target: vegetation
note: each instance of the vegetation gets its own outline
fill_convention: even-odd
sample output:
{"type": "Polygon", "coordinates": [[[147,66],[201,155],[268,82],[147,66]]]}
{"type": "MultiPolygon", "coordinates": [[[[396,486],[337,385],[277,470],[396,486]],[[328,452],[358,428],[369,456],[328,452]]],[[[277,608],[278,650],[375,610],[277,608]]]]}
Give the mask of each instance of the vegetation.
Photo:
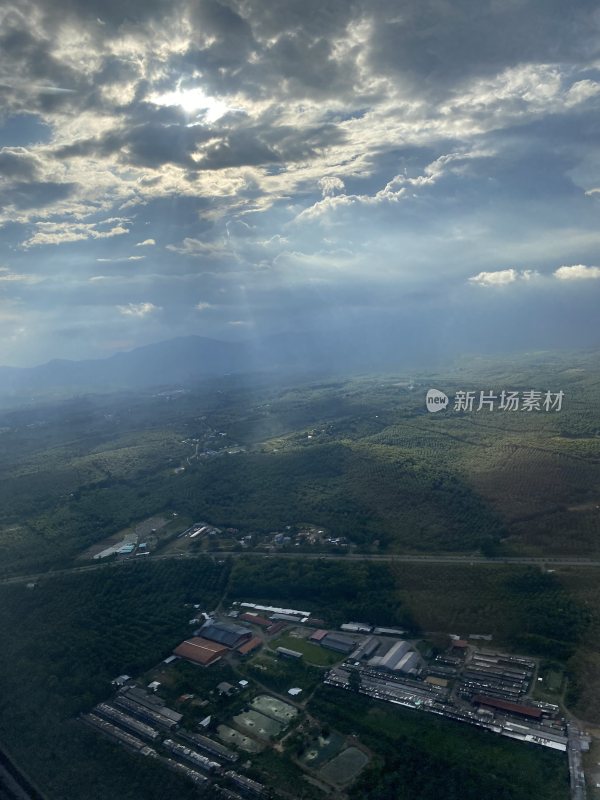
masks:
{"type": "MultiPolygon", "coordinates": [[[[571,711],[582,719],[600,722],[600,601],[595,568],[558,566],[552,573],[524,566],[277,559],[277,551],[359,553],[481,553],[485,555],[600,556],[600,411],[598,355],[532,355],[509,361],[473,360],[418,377],[412,391],[402,376],[376,376],[294,386],[247,384],[225,380],[168,397],[149,393],[79,398],[0,412],[0,579],[34,573],[36,586],[0,584],[0,622],[2,626],[0,739],[50,797],[131,798],[191,797],[195,792],[186,781],[101,739],[76,718],[110,693],[110,680],[120,673],[155,675],[156,665],[189,630],[190,602],[214,607],[220,598],[261,600],[313,610],[333,627],[351,619],[402,627],[435,643],[447,632],[493,634],[494,644],[542,658],[549,700],[565,699],[571,711]],[[201,519],[228,531],[221,537],[194,540],[191,560],[132,559],[127,565],[45,578],[45,570],[78,567],[88,548],[152,516],[178,514],[157,543],[167,557],[178,526],[201,519]],[[427,387],[436,385],[451,394],[459,389],[563,389],[566,399],[562,413],[425,413],[423,399],[427,387]],[[270,560],[239,556],[242,548],[275,550],[270,560]],[[327,531],[313,542],[295,537],[304,525],[327,531]],[[201,556],[228,547],[236,558],[201,556]],[[274,532],[289,533],[291,542],[274,544],[274,532]]],[[[367,714],[362,696],[347,692],[342,704],[320,689],[316,699],[326,711],[325,723],[359,735],[379,755],[354,792],[367,800],[414,796],[562,799],[565,777],[553,754],[494,739],[437,721],[380,710],[367,714]],[[486,774],[496,775],[495,789],[486,774]]],[[[307,697],[320,683],[325,662],[283,662],[264,651],[239,665],[239,671],[278,693],[298,685],[307,697]]],[[[179,666],[164,683],[165,693],[206,696],[216,720],[233,706],[210,695],[208,673],[179,666]]],[[[277,780],[297,774],[290,755],[277,780]]],[[[286,641],[289,647],[327,653],[305,642],[286,641]]],[[[214,671],[233,682],[228,666],[214,671]]],[[[260,756],[267,770],[271,753],[260,756]]]]}
{"type": "Polygon", "coordinates": [[[107,570],[47,581],[30,590],[22,586],[0,586],[0,624],[4,633],[0,671],[3,693],[0,720],[0,740],[8,745],[11,754],[50,797],[89,798],[95,800],[122,798],[160,800],[173,793],[182,798],[197,796],[187,781],[104,740],[77,720],[76,716],[112,694],[111,680],[121,673],[140,674],[168,654],[189,631],[187,603],[200,602],[211,608],[217,603],[227,579],[227,567],[200,560],[192,564],[142,563],[125,570],[107,570]]]}
{"type": "Polygon", "coordinates": [[[340,690],[324,687],[314,695],[311,706],[320,717],[347,734],[353,734],[380,755],[376,762],[359,777],[349,795],[357,800],[398,800],[417,796],[421,800],[443,798],[447,800],[475,800],[484,797],[494,800],[529,800],[534,797],[544,800],[567,800],[569,793],[568,773],[565,759],[559,754],[495,736],[488,736],[450,721],[374,703],[362,696],[345,692],[341,703],[340,690]]]}

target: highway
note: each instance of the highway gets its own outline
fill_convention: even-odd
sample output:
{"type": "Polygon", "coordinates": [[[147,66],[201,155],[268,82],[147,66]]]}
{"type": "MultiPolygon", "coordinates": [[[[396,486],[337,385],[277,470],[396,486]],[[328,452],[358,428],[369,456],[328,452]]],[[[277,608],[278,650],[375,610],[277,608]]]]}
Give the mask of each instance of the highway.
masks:
{"type": "MultiPolygon", "coordinates": [[[[215,559],[228,557],[237,558],[291,559],[349,561],[367,561],[402,564],[409,563],[455,565],[453,566],[480,565],[494,567],[506,565],[528,565],[552,568],[559,567],[573,567],[600,568],[600,559],[591,559],[579,557],[513,557],[489,558],[479,555],[421,555],[383,554],[379,555],[367,554],[297,553],[274,552],[270,553],[249,552],[213,551],[208,553],[178,553],[150,556],[153,561],[164,560],[189,560],[209,557],[215,559]]],[[[9,576],[0,580],[0,585],[28,583],[50,578],[105,569],[121,568],[138,562],[138,558],[130,557],[122,560],[61,569],[39,573],[9,576]]]]}

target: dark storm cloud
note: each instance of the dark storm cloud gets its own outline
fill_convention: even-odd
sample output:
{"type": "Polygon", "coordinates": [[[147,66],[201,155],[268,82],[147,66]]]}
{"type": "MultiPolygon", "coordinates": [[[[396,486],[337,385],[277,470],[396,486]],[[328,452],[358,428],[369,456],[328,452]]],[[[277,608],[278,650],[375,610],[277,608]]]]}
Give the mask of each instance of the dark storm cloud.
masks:
{"type": "Polygon", "coordinates": [[[36,182],[16,182],[4,190],[0,191],[0,207],[13,206],[20,210],[36,208],[37,209],[49,206],[72,195],[77,190],[77,184],[46,181],[36,182]]]}
{"type": "Polygon", "coordinates": [[[5,178],[10,178],[33,179],[37,174],[39,170],[39,161],[28,151],[24,148],[2,148],[0,151],[0,177],[5,178]]]}
{"type": "Polygon", "coordinates": [[[365,12],[372,15],[373,33],[370,42],[370,63],[376,72],[392,75],[406,85],[438,96],[457,84],[469,79],[493,75],[508,67],[531,63],[585,63],[598,56],[600,19],[597,3],[587,0],[566,4],[557,0],[529,0],[501,2],[488,1],[474,4],[471,0],[405,0],[401,4],[390,0],[375,0],[364,5],[365,12]]]}

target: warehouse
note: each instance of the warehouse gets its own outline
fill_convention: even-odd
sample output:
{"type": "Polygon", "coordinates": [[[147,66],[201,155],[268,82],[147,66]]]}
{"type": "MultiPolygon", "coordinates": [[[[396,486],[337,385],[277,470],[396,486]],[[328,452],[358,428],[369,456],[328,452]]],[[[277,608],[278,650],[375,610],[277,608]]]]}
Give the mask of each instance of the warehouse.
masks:
{"type": "Polygon", "coordinates": [[[383,669],[393,670],[397,669],[397,665],[405,655],[409,652],[411,648],[409,643],[405,641],[398,641],[392,645],[392,646],[383,656],[371,658],[369,662],[369,666],[374,666],[383,669]]]}
{"type": "Polygon", "coordinates": [[[519,716],[523,716],[532,719],[541,720],[543,715],[542,710],[531,706],[527,706],[495,698],[479,695],[475,695],[472,699],[473,703],[482,707],[488,708],[519,716]]]}
{"type": "Polygon", "coordinates": [[[355,651],[351,656],[356,660],[371,658],[379,647],[379,642],[377,638],[373,636],[366,639],[355,651]]]}
{"type": "Polygon", "coordinates": [[[333,633],[328,633],[320,642],[322,646],[335,651],[348,654],[354,650],[356,646],[356,642],[352,639],[341,634],[333,633]]]}
{"type": "Polygon", "coordinates": [[[313,642],[321,642],[326,635],[327,637],[328,631],[324,629],[317,629],[308,639],[313,642]]]}
{"type": "Polygon", "coordinates": [[[257,649],[262,646],[262,640],[258,637],[252,637],[251,639],[243,643],[237,647],[237,651],[240,655],[245,656],[253,652],[257,649]]]}
{"type": "Polygon", "coordinates": [[[299,660],[302,658],[302,653],[280,646],[276,650],[277,654],[281,657],[294,659],[299,660]]]}
{"type": "Polygon", "coordinates": [[[384,670],[407,673],[417,671],[420,665],[420,657],[411,647],[410,643],[405,641],[397,641],[383,656],[373,657],[368,662],[369,666],[384,670]]]}
{"type": "Polygon", "coordinates": [[[198,630],[195,634],[205,639],[207,639],[229,648],[233,649],[252,637],[252,633],[245,627],[231,623],[209,621],[198,630]]]}
{"type": "Polygon", "coordinates": [[[219,660],[227,651],[227,647],[201,637],[195,637],[185,641],[178,646],[174,651],[175,655],[202,666],[208,666],[219,660]]]}
{"type": "Polygon", "coordinates": [[[239,620],[260,626],[260,627],[269,628],[272,624],[271,620],[268,619],[261,615],[247,612],[240,615],[239,620]]]}

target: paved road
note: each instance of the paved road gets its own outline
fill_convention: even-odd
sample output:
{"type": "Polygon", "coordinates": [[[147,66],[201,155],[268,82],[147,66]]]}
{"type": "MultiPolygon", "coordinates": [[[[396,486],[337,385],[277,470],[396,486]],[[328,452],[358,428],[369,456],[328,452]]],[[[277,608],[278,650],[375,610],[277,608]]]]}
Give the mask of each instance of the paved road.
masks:
{"type": "MultiPolygon", "coordinates": [[[[288,553],[277,552],[273,553],[215,551],[210,553],[192,554],[173,554],[152,556],[152,561],[165,560],[188,560],[208,557],[215,558],[223,558],[229,556],[234,558],[289,559],[351,561],[368,561],[394,563],[442,564],[459,566],[470,565],[500,566],[508,564],[545,566],[551,568],[555,567],[574,566],[600,568],[600,559],[594,559],[571,557],[566,558],[552,557],[543,558],[537,557],[488,558],[478,555],[407,555],[385,554],[380,555],[360,554],[288,553]]],[[[0,580],[0,584],[18,584],[38,581],[42,579],[105,569],[123,568],[137,562],[137,558],[127,558],[116,562],[102,563],[32,574],[12,576],[0,580]]]]}

